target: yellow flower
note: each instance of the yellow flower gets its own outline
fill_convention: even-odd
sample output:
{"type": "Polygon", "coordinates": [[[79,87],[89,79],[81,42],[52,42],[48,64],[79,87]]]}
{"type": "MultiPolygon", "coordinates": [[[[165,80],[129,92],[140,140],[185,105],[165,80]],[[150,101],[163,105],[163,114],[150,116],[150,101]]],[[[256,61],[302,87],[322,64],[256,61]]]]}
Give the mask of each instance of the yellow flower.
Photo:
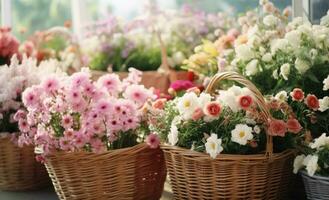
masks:
{"type": "Polygon", "coordinates": [[[205,41],[203,45],[203,51],[209,54],[213,57],[214,57],[218,56],[218,52],[219,53],[216,48],[214,44],[213,43],[209,41],[205,41]]]}

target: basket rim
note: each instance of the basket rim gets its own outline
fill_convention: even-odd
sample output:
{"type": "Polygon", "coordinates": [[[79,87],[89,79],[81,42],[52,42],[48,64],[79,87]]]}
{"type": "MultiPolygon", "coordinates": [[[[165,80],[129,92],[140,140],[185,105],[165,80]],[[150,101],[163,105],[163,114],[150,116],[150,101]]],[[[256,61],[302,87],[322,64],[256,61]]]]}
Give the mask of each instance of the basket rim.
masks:
{"type": "Polygon", "coordinates": [[[179,152],[180,152],[181,155],[193,157],[200,159],[213,160],[211,161],[218,160],[230,160],[234,159],[239,160],[243,159],[248,160],[254,159],[261,160],[259,159],[267,160],[292,154],[296,153],[294,149],[287,149],[281,152],[277,153],[273,153],[272,158],[268,157],[262,152],[261,152],[257,154],[245,154],[247,155],[241,154],[220,154],[214,159],[212,158],[207,154],[203,152],[199,152],[188,149],[182,148],[183,147],[174,146],[166,144],[161,144],[160,147],[163,150],[173,150],[179,152]]]}
{"type": "Polygon", "coordinates": [[[326,181],[329,181],[329,177],[322,176],[314,174],[313,176],[310,176],[305,169],[301,170],[299,172],[302,176],[306,176],[307,178],[318,179],[326,181]]]}
{"type": "Polygon", "coordinates": [[[58,157],[69,156],[73,156],[71,155],[78,156],[84,156],[82,155],[89,156],[104,156],[110,154],[115,155],[123,153],[129,153],[129,154],[133,153],[137,153],[145,149],[156,150],[151,148],[144,142],[133,146],[131,147],[120,148],[120,149],[109,150],[105,152],[101,153],[90,152],[82,151],[71,152],[63,151],[55,151],[55,152],[51,154],[46,156],[46,158],[58,157]]]}

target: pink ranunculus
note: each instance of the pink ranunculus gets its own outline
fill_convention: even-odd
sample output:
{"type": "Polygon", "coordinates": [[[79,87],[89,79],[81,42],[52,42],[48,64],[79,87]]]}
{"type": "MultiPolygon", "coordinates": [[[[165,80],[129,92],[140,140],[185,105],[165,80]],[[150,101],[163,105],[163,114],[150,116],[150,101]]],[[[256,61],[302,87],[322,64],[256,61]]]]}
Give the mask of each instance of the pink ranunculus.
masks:
{"type": "Polygon", "coordinates": [[[203,117],[204,115],[204,113],[202,109],[201,108],[197,108],[193,113],[192,116],[192,120],[196,121],[197,120],[203,117]]]}
{"type": "Polygon", "coordinates": [[[298,88],[294,88],[292,92],[290,92],[290,96],[292,97],[293,101],[302,101],[304,98],[304,93],[302,89],[298,88]]]}
{"type": "Polygon", "coordinates": [[[287,130],[287,126],[285,122],[282,120],[280,120],[274,119],[269,122],[269,124],[268,133],[273,136],[279,136],[284,137],[287,130]]]}
{"type": "Polygon", "coordinates": [[[151,133],[151,134],[147,136],[146,141],[146,142],[149,146],[150,148],[154,149],[159,147],[160,141],[160,140],[157,134],[151,133]]]}
{"type": "Polygon", "coordinates": [[[215,101],[214,101],[207,103],[204,108],[203,111],[206,116],[214,117],[218,117],[220,115],[221,111],[221,107],[219,103],[215,101]]]}
{"type": "Polygon", "coordinates": [[[296,134],[300,132],[302,130],[302,126],[300,124],[297,119],[292,118],[288,120],[286,124],[287,124],[287,128],[289,132],[293,133],[297,133],[296,134]]]}
{"type": "Polygon", "coordinates": [[[318,98],[314,95],[310,94],[309,93],[305,99],[305,104],[311,109],[315,111],[318,110],[319,106],[319,102],[318,98]]]}
{"type": "Polygon", "coordinates": [[[244,96],[240,96],[238,102],[239,100],[239,104],[242,109],[247,109],[253,104],[253,100],[251,96],[247,95],[242,95],[244,96]]]}

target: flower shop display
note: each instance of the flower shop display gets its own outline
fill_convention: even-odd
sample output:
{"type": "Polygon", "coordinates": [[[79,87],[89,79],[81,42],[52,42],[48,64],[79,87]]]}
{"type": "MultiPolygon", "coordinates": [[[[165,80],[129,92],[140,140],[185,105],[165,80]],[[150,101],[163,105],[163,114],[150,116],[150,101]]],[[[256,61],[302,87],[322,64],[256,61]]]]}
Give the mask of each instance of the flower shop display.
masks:
{"type": "MultiPolygon", "coordinates": [[[[303,132],[303,128],[290,109],[273,109],[253,84],[239,74],[232,72],[226,72],[217,75],[211,80],[205,93],[192,89],[182,96],[170,101],[163,99],[157,100],[148,106],[150,129],[159,134],[161,139],[167,141],[170,145],[162,145],[175,199],[208,199],[221,198],[276,199],[285,198],[292,175],[292,164],[294,151],[289,149],[294,146],[296,136],[303,132]],[[224,80],[234,80],[245,87],[233,86],[226,90],[220,90],[217,97],[211,95],[216,89],[217,83],[224,80]]],[[[289,108],[287,102],[284,107],[289,108]]]]}
{"type": "Polygon", "coordinates": [[[143,116],[143,106],[145,102],[154,98],[153,91],[138,84],[141,78],[138,70],[132,70],[127,78],[121,81],[117,74],[107,74],[101,77],[96,81],[91,81],[89,72],[83,70],[70,76],[62,77],[53,76],[46,79],[38,85],[28,88],[23,93],[23,102],[27,110],[20,110],[17,114],[21,132],[19,139],[24,143],[31,143],[35,145],[38,153],[37,160],[44,162],[60,200],[62,199],[160,199],[166,174],[163,152],[159,149],[159,140],[156,135],[150,134],[143,116]]]}
{"type": "Polygon", "coordinates": [[[314,200],[317,199],[329,199],[329,193],[328,189],[329,185],[329,177],[328,179],[329,171],[328,167],[329,163],[329,137],[325,132],[319,137],[314,140],[314,141],[304,145],[301,150],[302,154],[297,156],[294,161],[294,173],[300,172],[303,178],[304,183],[308,199],[314,200]]]}
{"type": "Polygon", "coordinates": [[[0,190],[23,190],[34,189],[47,186],[50,182],[46,169],[39,163],[35,161],[34,147],[30,145],[25,145],[19,140],[17,140],[18,126],[22,126],[27,123],[23,120],[19,123],[15,122],[16,117],[15,112],[22,108],[21,96],[24,89],[40,82],[42,78],[54,73],[60,73],[52,61],[42,62],[38,66],[34,59],[23,57],[22,61],[20,64],[16,56],[11,59],[9,66],[5,65],[0,67],[0,151],[0,190]]]}
{"type": "Polygon", "coordinates": [[[64,27],[53,27],[43,31],[36,31],[29,39],[25,41],[21,44],[19,49],[21,54],[26,54],[27,56],[36,58],[40,62],[43,60],[51,59],[55,59],[59,61],[58,65],[63,69],[61,70],[71,73],[75,71],[79,71],[82,66],[82,62],[81,57],[80,48],[78,43],[68,28],[64,27]]]}
{"type": "Polygon", "coordinates": [[[0,27],[0,65],[9,64],[9,62],[11,58],[13,55],[18,53],[19,42],[11,33],[11,28],[7,27],[0,27]]]}

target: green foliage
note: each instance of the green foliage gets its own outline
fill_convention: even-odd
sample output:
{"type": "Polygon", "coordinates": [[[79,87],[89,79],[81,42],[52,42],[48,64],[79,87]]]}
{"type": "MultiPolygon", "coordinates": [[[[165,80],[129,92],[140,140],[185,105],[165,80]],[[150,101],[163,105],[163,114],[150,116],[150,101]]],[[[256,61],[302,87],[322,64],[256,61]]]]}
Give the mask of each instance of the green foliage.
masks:
{"type": "Polygon", "coordinates": [[[18,124],[17,122],[13,123],[11,123],[10,117],[12,113],[13,115],[15,111],[13,110],[11,110],[3,113],[2,114],[2,119],[0,119],[0,132],[6,132],[11,133],[18,132],[18,124]]]}

